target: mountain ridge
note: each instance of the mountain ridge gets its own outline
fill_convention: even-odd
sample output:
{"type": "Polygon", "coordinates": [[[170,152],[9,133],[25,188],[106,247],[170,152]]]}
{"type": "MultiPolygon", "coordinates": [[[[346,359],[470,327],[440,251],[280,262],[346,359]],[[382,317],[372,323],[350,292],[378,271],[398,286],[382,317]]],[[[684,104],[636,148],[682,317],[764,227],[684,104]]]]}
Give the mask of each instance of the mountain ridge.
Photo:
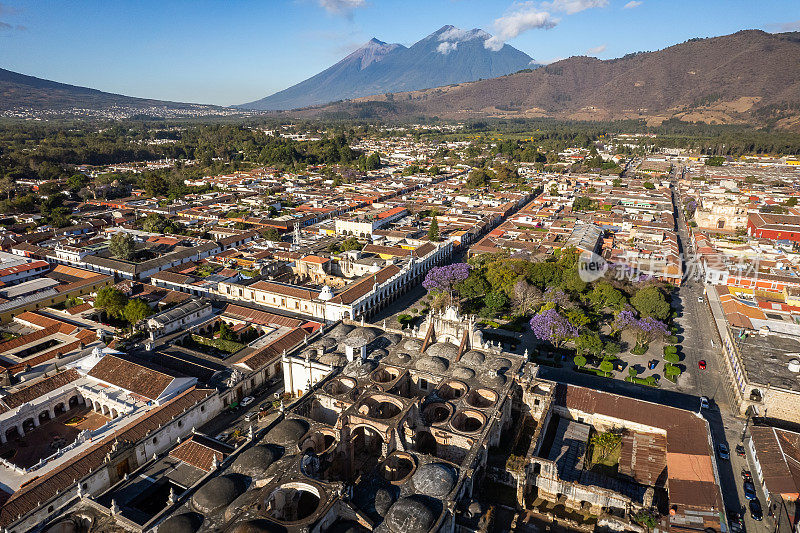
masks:
{"type": "Polygon", "coordinates": [[[603,121],[642,118],[655,125],[671,118],[693,122],[771,125],[796,129],[800,124],[800,32],[772,34],[757,30],[744,30],[730,35],[685,41],[654,52],[640,52],[609,60],[580,56],[568,58],[529,72],[520,72],[492,79],[390,95],[375,95],[295,113],[310,116],[369,116],[373,118],[398,118],[404,116],[434,116],[457,120],[475,118],[525,118],[548,117],[571,120],[603,121]]]}
{"type": "Polygon", "coordinates": [[[288,88],[258,100],[237,106],[243,109],[266,110],[284,110],[367,96],[373,94],[415,90],[503,75],[525,68],[531,68],[532,58],[507,44],[497,51],[488,50],[483,43],[491,35],[479,29],[463,30],[450,25],[446,25],[408,47],[396,43],[388,44],[373,37],[370,41],[338,62],[319,73],[288,88]]]}

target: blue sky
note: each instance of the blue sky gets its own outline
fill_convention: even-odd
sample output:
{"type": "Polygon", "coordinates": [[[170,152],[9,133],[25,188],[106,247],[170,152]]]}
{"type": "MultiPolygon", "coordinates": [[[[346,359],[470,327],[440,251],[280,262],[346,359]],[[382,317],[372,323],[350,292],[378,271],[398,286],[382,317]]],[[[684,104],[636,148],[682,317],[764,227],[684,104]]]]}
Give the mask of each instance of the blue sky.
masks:
{"type": "Polygon", "coordinates": [[[23,1],[0,0],[0,68],[73,84],[140,97],[227,105],[252,101],[289,86],[323,70],[372,37],[409,45],[448,23],[464,29],[479,27],[497,36],[495,44],[506,42],[544,63],[582,53],[606,59],[637,51],[654,50],[692,38],[727,34],[743,29],[757,28],[772,31],[800,31],[800,0],[561,0],[539,1],[481,0],[239,0],[218,1],[190,0],[23,1]]]}

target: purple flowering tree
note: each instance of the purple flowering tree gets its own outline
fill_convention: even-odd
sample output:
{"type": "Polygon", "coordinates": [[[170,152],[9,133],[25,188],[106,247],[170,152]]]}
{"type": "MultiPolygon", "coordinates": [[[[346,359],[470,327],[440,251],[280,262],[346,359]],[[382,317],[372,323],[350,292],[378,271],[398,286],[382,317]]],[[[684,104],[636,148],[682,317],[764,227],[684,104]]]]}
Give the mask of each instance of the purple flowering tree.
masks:
{"type": "Polygon", "coordinates": [[[578,329],[570,323],[568,319],[559,314],[555,309],[549,309],[535,315],[530,322],[531,328],[537,338],[541,340],[551,342],[555,347],[559,347],[566,341],[578,337],[578,329]]]}
{"type": "Polygon", "coordinates": [[[461,281],[466,280],[469,275],[470,266],[465,263],[455,263],[439,267],[434,267],[429,270],[423,283],[423,287],[430,292],[435,291],[443,292],[448,294],[450,305],[452,305],[452,298],[453,288],[455,284],[461,281]]]}
{"type": "Polygon", "coordinates": [[[569,306],[570,302],[569,296],[562,290],[558,288],[549,287],[544,293],[543,297],[546,302],[550,302],[563,309],[569,306]]]}
{"type": "Polygon", "coordinates": [[[621,311],[617,314],[613,323],[612,327],[615,332],[619,332],[625,330],[639,326],[638,325],[638,321],[634,310],[627,308],[621,311]]]}
{"type": "Polygon", "coordinates": [[[639,320],[637,326],[636,325],[638,341],[640,345],[648,344],[658,338],[662,338],[669,335],[669,331],[665,323],[651,317],[646,317],[639,320]]]}

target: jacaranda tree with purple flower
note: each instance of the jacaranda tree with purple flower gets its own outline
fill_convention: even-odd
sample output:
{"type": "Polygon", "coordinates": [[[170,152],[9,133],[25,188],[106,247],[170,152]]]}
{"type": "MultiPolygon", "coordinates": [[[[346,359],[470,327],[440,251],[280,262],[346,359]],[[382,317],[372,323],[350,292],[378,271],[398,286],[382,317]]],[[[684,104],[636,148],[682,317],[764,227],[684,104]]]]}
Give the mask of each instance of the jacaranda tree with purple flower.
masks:
{"type": "Polygon", "coordinates": [[[559,347],[566,341],[578,337],[578,329],[570,323],[568,319],[561,315],[554,309],[548,309],[535,315],[530,321],[531,328],[537,338],[541,340],[551,342],[555,347],[559,347]]]}
{"type": "Polygon", "coordinates": [[[612,326],[613,332],[618,332],[632,328],[638,327],[638,320],[634,311],[628,307],[619,312],[616,316],[612,326]]]}
{"type": "Polygon", "coordinates": [[[665,323],[654,318],[650,317],[645,317],[637,321],[639,322],[636,327],[638,341],[640,345],[648,344],[658,338],[662,338],[669,335],[669,331],[665,323]]]}
{"type": "Polygon", "coordinates": [[[544,292],[543,297],[546,302],[550,302],[563,309],[564,308],[568,307],[570,303],[570,299],[566,292],[559,288],[550,287],[544,292]]]}
{"type": "Polygon", "coordinates": [[[423,287],[429,291],[437,291],[448,294],[450,305],[452,305],[452,298],[453,288],[457,282],[466,280],[469,275],[470,266],[465,263],[455,263],[439,267],[434,267],[429,270],[423,283],[423,287]]]}

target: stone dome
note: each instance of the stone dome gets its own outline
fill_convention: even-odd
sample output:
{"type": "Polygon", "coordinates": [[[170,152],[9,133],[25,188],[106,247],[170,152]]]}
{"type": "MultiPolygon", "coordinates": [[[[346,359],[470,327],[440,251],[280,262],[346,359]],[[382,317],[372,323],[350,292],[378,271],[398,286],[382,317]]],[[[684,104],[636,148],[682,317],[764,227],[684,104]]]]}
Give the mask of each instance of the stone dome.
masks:
{"type": "Polygon", "coordinates": [[[233,533],[273,533],[284,532],[285,529],[270,521],[262,519],[257,519],[253,520],[247,520],[236,525],[232,532],[233,533]]]}
{"type": "Polygon", "coordinates": [[[395,345],[399,343],[402,339],[402,337],[400,334],[390,333],[388,334],[384,334],[383,337],[387,339],[390,345],[395,345]]]}
{"type": "Polygon", "coordinates": [[[400,499],[392,505],[385,519],[385,523],[390,531],[394,533],[428,533],[434,526],[441,512],[442,506],[441,502],[422,495],[415,494],[400,499]]]}
{"type": "Polygon", "coordinates": [[[369,357],[376,359],[380,359],[385,358],[388,354],[388,353],[385,349],[381,348],[377,348],[369,352],[369,357]]]}
{"type": "Polygon", "coordinates": [[[374,328],[366,327],[357,327],[348,334],[345,341],[345,344],[353,346],[360,346],[368,344],[376,339],[379,334],[374,328]]]}
{"type": "Polygon", "coordinates": [[[454,369],[452,373],[453,377],[463,380],[468,380],[474,378],[476,374],[474,370],[470,368],[463,366],[459,366],[454,369]]]}
{"type": "Polygon", "coordinates": [[[374,506],[378,515],[384,518],[387,514],[394,501],[392,494],[385,488],[379,488],[375,494],[374,506]]]}
{"type": "Polygon", "coordinates": [[[230,475],[222,475],[212,479],[195,492],[192,498],[192,504],[197,511],[206,514],[210,514],[219,509],[227,506],[239,496],[245,489],[244,483],[240,480],[230,475]]]}
{"type": "Polygon", "coordinates": [[[457,473],[453,467],[447,464],[434,462],[422,465],[416,470],[412,476],[412,481],[417,492],[436,498],[443,498],[451,492],[455,486],[457,481],[457,473]]]}
{"type": "Polygon", "coordinates": [[[440,357],[451,360],[455,359],[458,355],[459,349],[455,344],[448,342],[438,342],[426,348],[426,355],[437,357],[440,357]]]}
{"type": "Polygon", "coordinates": [[[511,361],[509,359],[502,357],[496,357],[491,360],[490,364],[491,368],[495,369],[500,372],[504,372],[510,369],[512,365],[511,361]]]}
{"type": "Polygon", "coordinates": [[[449,366],[448,360],[442,357],[427,355],[418,359],[415,364],[415,368],[419,370],[431,373],[445,373],[449,366]]]}
{"type": "Polygon", "coordinates": [[[392,356],[393,359],[401,363],[406,364],[410,363],[412,359],[411,355],[405,352],[394,352],[392,356]]]}
{"type": "Polygon", "coordinates": [[[337,352],[331,352],[323,355],[318,358],[318,361],[323,364],[328,365],[333,367],[344,366],[347,364],[347,360],[344,354],[337,352]]]}
{"type": "Polygon", "coordinates": [[[343,373],[350,376],[359,377],[366,377],[377,368],[377,363],[370,360],[365,361],[358,357],[344,367],[343,373]]]}
{"type": "Polygon", "coordinates": [[[325,337],[314,343],[314,345],[319,345],[326,349],[330,349],[338,345],[338,343],[336,339],[332,337],[326,335],[325,337]]]}
{"type": "MultiPolygon", "coordinates": [[[[78,528],[74,520],[70,519],[65,519],[59,521],[46,529],[44,533],[77,533],[78,528]]],[[[196,528],[191,530],[186,530],[190,533],[194,533],[196,530],[196,528]]],[[[175,530],[178,531],[185,531],[183,530],[175,530]]]]}
{"type": "Polygon", "coordinates": [[[471,366],[479,366],[485,363],[485,356],[483,353],[473,350],[471,350],[464,354],[460,360],[460,362],[466,365],[471,366]]]}
{"type": "Polygon", "coordinates": [[[347,325],[343,323],[339,323],[339,324],[329,331],[326,336],[330,337],[338,341],[343,340],[354,328],[353,326],[347,325]]]}
{"type": "Polygon", "coordinates": [[[412,353],[415,353],[420,351],[422,347],[422,341],[415,339],[408,339],[402,343],[402,347],[406,350],[412,353]]]}
{"type": "Polygon", "coordinates": [[[496,387],[501,387],[506,384],[507,378],[503,374],[495,370],[490,371],[486,371],[481,373],[479,378],[480,382],[488,386],[498,388],[496,387]]]}
{"type": "Polygon", "coordinates": [[[275,449],[265,445],[256,445],[242,452],[233,462],[231,466],[231,470],[236,473],[253,477],[263,475],[264,471],[281,456],[275,449]]]}
{"type": "Polygon", "coordinates": [[[269,443],[286,447],[296,445],[302,437],[308,430],[308,423],[298,419],[284,419],[268,432],[265,440],[269,443]]]}

